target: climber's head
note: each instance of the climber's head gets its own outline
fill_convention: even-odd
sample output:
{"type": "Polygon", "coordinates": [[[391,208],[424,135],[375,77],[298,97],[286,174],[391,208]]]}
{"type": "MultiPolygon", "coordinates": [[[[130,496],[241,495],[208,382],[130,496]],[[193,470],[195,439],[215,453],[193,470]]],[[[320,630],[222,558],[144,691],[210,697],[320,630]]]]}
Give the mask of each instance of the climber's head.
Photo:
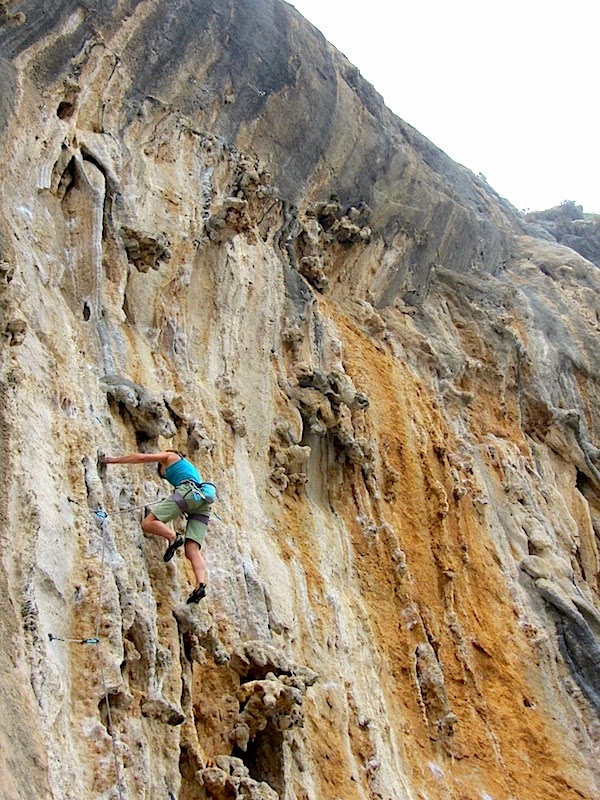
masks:
{"type": "MultiPolygon", "coordinates": [[[[164,471],[163,466],[163,462],[158,462],[157,469],[158,476],[164,479],[166,477],[164,471]]],[[[173,450],[166,450],[165,452],[171,453],[175,453],[176,455],[180,456],[181,459],[185,459],[184,454],[179,451],[173,450]]]]}

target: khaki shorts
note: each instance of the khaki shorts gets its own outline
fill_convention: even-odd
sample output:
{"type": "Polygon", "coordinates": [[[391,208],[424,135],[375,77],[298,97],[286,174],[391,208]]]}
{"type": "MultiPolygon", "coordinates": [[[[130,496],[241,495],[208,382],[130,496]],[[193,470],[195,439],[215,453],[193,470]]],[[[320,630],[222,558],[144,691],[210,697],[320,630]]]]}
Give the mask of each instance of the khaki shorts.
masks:
{"type": "MultiPolygon", "coordinates": [[[[206,501],[197,494],[195,495],[189,485],[183,484],[173,490],[180,494],[185,500],[190,514],[203,514],[208,516],[210,513],[210,509],[206,501]]],[[[184,515],[177,504],[171,497],[167,497],[154,506],[151,511],[161,522],[166,523],[184,515]]],[[[192,540],[201,545],[207,533],[207,525],[201,521],[188,519],[184,538],[192,540]]]]}

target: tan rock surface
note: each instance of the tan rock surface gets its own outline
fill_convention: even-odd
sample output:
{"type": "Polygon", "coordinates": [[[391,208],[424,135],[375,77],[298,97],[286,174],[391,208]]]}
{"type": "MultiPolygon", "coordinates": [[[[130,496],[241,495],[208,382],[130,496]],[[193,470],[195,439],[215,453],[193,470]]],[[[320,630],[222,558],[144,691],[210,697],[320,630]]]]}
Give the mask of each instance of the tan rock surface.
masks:
{"type": "Polygon", "coordinates": [[[361,75],[292,9],[278,0],[160,0],[41,4],[19,1],[0,4],[0,209],[2,560],[0,566],[0,773],[8,800],[256,798],[290,800],[592,800],[600,795],[599,408],[599,269],[570,249],[527,235],[526,223],[486,185],[389,112],[361,75]],[[184,604],[193,576],[183,556],[163,563],[164,545],[139,530],[142,509],[166,491],[151,468],[101,465],[101,455],[169,447],[185,449],[220,492],[207,540],[208,594],[198,607],[184,604]]]}

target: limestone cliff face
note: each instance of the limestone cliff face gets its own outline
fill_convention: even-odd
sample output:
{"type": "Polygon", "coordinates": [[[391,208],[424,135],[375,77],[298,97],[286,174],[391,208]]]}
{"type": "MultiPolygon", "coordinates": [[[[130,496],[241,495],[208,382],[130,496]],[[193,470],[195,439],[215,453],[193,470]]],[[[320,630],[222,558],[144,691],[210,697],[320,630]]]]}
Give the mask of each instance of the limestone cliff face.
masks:
{"type": "Polygon", "coordinates": [[[600,795],[600,611],[598,589],[600,518],[599,269],[569,248],[527,234],[527,225],[491,189],[390,113],[355,68],[293,10],[280,0],[57,0],[53,4],[23,0],[0,3],[0,209],[2,559],[0,569],[0,792],[10,800],[254,798],[290,800],[592,800],[600,795]],[[166,492],[152,469],[101,465],[101,453],[184,448],[220,492],[205,549],[209,572],[208,596],[198,607],[185,605],[192,574],[182,555],[165,565],[163,544],[139,531],[142,507],[166,492]]]}

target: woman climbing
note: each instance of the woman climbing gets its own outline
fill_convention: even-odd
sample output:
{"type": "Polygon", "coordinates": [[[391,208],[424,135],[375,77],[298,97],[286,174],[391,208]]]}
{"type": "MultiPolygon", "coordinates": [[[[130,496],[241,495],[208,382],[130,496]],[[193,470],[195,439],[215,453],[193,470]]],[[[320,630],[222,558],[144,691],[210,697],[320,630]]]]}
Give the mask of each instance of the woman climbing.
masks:
{"type": "Polygon", "coordinates": [[[196,587],[187,599],[187,603],[198,603],[206,594],[206,568],[201,548],[207,529],[212,504],[216,498],[216,490],[214,484],[203,481],[196,467],[178,451],[169,450],[157,453],[139,453],[115,457],[105,456],[104,464],[142,464],[156,462],[159,476],[167,480],[176,489],[173,493],[154,506],[154,510],[146,515],[141,525],[143,532],[160,536],[168,540],[169,544],[163,557],[165,562],[170,561],[178,548],[185,545],[185,555],[191,563],[196,581],[196,587]],[[185,537],[174,533],[167,523],[181,516],[187,516],[187,523],[185,537]]]}

